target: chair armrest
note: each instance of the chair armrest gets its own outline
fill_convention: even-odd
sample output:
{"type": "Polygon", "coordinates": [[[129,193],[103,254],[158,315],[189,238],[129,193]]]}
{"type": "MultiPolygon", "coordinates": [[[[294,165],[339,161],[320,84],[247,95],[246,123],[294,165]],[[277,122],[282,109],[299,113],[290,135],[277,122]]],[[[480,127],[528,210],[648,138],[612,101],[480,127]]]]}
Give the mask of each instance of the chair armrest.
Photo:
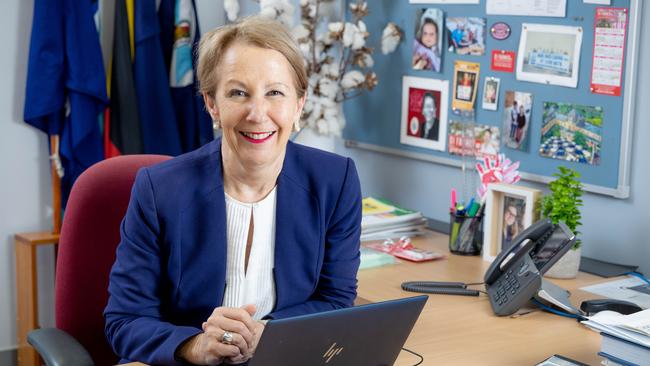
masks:
{"type": "Polygon", "coordinates": [[[90,355],[80,343],[65,331],[55,328],[44,328],[30,331],[27,336],[27,340],[37,351],[43,359],[47,366],[94,366],[94,363],[90,355]]]}

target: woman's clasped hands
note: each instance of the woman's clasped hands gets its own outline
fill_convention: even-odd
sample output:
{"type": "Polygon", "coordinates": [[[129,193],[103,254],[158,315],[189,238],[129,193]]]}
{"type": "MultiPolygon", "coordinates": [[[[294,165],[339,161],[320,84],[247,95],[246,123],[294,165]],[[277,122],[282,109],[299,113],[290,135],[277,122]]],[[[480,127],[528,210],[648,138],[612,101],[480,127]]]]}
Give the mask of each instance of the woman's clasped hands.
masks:
{"type": "Polygon", "coordinates": [[[239,364],[247,361],[253,356],[264,328],[264,322],[255,320],[251,316],[257,311],[255,305],[249,304],[240,308],[222,307],[217,307],[210,316],[202,325],[203,332],[188,340],[179,350],[178,356],[189,362],[199,365],[239,364]]]}

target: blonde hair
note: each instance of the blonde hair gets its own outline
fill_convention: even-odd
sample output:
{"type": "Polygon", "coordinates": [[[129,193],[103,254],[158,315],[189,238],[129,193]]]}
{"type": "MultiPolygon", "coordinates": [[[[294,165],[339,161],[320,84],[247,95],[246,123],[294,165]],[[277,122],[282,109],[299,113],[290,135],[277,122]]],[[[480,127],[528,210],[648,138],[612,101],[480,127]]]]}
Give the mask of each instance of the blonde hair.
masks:
{"type": "Polygon", "coordinates": [[[213,97],[218,85],[218,66],[226,51],[232,44],[238,42],[280,52],[287,60],[292,67],[297,95],[300,99],[305,95],[308,84],[308,79],[302,54],[296,42],[287,29],[279,22],[257,16],[251,16],[235,23],[216,28],[204,34],[201,38],[198,50],[198,58],[197,75],[199,83],[199,91],[213,97]]]}

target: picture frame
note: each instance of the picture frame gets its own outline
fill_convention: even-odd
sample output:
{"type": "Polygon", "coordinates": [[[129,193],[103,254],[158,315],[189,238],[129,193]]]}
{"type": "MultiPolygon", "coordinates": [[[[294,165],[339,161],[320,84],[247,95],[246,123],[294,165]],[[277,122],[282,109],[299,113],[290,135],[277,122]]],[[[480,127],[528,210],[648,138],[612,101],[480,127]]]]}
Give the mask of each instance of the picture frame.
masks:
{"type": "Polygon", "coordinates": [[[403,81],[400,135],[400,143],[440,151],[445,151],[447,134],[447,119],[449,84],[448,80],[442,80],[408,76],[404,76],[403,81]]]}
{"type": "Polygon", "coordinates": [[[454,75],[453,84],[452,107],[453,111],[458,111],[462,110],[467,111],[473,111],[479,86],[480,64],[478,63],[459,60],[454,61],[454,75]]]}
{"type": "Polygon", "coordinates": [[[498,109],[499,91],[500,85],[500,79],[495,77],[486,77],[484,80],[484,84],[482,96],[482,108],[486,110],[490,110],[495,111],[498,109]]]}
{"type": "Polygon", "coordinates": [[[578,82],[580,53],[583,35],[582,27],[566,26],[546,24],[539,24],[523,23],[518,52],[516,72],[517,80],[576,88],[578,82]]]}
{"type": "Polygon", "coordinates": [[[484,213],[483,240],[483,259],[487,261],[493,261],[498,254],[503,250],[514,244],[512,241],[516,235],[538,220],[539,216],[537,205],[542,193],[541,190],[523,186],[501,183],[493,183],[488,185],[488,190],[486,194],[486,204],[484,213]]]}
{"type": "Polygon", "coordinates": [[[413,47],[412,52],[412,68],[415,70],[422,70],[440,72],[442,65],[444,22],[444,13],[441,9],[435,8],[421,8],[416,11],[416,17],[413,47]]]}

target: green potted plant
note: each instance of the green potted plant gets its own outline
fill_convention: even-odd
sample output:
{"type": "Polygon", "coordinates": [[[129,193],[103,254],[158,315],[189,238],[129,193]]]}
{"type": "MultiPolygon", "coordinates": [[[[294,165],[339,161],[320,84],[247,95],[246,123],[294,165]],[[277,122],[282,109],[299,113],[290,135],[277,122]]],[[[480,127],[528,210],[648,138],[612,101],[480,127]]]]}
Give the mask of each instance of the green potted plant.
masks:
{"type": "Polygon", "coordinates": [[[578,230],[581,224],[581,214],[580,209],[583,205],[582,194],[583,196],[583,187],[579,180],[581,174],[570,168],[559,166],[559,172],[552,175],[557,178],[549,184],[550,193],[542,198],[539,206],[542,218],[550,218],[555,225],[562,220],[572,232],[576,235],[577,239],[572,249],[567,252],[545,275],[557,278],[574,278],[577,274],[579,268],[581,252],[581,241],[579,237],[580,232],[578,230]]]}

